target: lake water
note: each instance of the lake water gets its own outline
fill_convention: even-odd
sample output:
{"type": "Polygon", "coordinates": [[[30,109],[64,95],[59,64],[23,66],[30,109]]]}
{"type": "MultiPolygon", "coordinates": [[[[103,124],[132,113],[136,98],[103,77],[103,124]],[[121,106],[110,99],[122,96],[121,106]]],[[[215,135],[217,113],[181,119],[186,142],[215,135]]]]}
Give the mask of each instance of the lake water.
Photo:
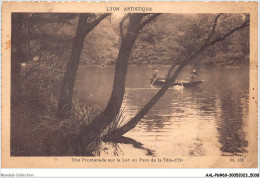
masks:
{"type": "MultiPolygon", "coordinates": [[[[112,155],[129,156],[135,154],[139,156],[147,155],[154,156],[218,156],[243,155],[247,154],[248,116],[249,84],[249,71],[248,67],[228,67],[220,69],[214,68],[203,69],[199,72],[198,79],[205,80],[205,82],[196,87],[188,88],[183,88],[179,86],[170,88],[165,94],[139,123],[135,128],[126,134],[123,143],[102,143],[102,149],[96,154],[104,155],[112,155]]],[[[114,70],[114,65],[101,67],[99,66],[80,66],[78,71],[75,90],[75,95],[81,102],[85,102],[89,104],[97,104],[104,108],[108,102],[112,89],[114,70]]],[[[151,86],[149,78],[152,74],[154,69],[158,69],[160,75],[166,75],[169,66],[135,65],[130,65],[128,69],[126,84],[126,91],[122,107],[125,107],[124,114],[126,119],[133,117],[149,100],[160,89],[155,87],[151,86]]],[[[186,68],[181,74],[178,79],[183,80],[190,76],[191,68],[186,68]]]]}

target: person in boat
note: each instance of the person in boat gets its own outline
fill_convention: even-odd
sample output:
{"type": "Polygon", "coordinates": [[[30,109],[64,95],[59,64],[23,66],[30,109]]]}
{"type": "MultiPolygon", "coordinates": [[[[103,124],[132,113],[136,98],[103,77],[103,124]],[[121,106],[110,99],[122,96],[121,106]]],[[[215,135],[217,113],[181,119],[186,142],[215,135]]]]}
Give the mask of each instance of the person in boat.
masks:
{"type": "Polygon", "coordinates": [[[165,80],[165,77],[161,76],[158,75],[158,70],[154,70],[154,72],[152,76],[152,79],[155,80],[165,80]]]}
{"type": "Polygon", "coordinates": [[[158,70],[154,70],[152,77],[153,79],[158,78],[158,70]]]}
{"type": "Polygon", "coordinates": [[[195,82],[197,77],[197,70],[194,69],[191,73],[192,75],[190,78],[190,82],[195,82]]]}
{"type": "Polygon", "coordinates": [[[153,77],[150,77],[151,82],[152,86],[155,82],[159,81],[162,82],[165,82],[165,77],[159,76],[158,74],[158,70],[154,70],[154,72],[152,76],[153,77]]]}

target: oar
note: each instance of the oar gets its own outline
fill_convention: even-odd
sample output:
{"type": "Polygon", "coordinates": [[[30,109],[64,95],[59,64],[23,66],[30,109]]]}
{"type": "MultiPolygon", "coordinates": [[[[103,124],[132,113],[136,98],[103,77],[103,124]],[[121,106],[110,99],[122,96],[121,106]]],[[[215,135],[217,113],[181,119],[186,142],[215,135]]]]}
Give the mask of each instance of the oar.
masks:
{"type": "Polygon", "coordinates": [[[151,84],[152,86],[153,84],[156,80],[158,78],[158,74],[151,84]]]}

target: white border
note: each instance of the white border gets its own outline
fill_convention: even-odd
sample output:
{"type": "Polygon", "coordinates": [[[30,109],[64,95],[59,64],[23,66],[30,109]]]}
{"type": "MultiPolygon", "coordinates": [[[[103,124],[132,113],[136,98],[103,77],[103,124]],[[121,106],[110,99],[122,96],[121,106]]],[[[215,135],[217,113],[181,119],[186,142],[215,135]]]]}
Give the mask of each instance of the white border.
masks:
{"type": "MultiPolygon", "coordinates": [[[[31,174],[35,177],[204,177],[208,173],[212,173],[213,175],[216,173],[247,173],[248,175],[251,173],[260,173],[259,160],[259,138],[260,134],[259,133],[260,123],[258,122],[258,168],[252,169],[253,168],[241,169],[201,169],[197,168],[191,169],[174,169],[176,168],[171,169],[167,168],[168,169],[86,169],[27,169],[12,169],[0,168],[0,174],[8,174],[15,175],[11,177],[24,177],[21,175],[31,174]]],[[[260,13],[259,15],[260,7],[260,2],[257,0],[252,0],[258,3],[258,22],[260,19],[260,13]]],[[[258,64],[259,62],[260,52],[259,54],[260,49],[259,44],[258,47],[258,64]]],[[[199,0],[202,1],[227,1],[225,0],[199,0]]],[[[199,1],[197,0],[172,0],[175,1],[199,1]]],[[[259,79],[260,73],[258,69],[258,83],[259,79]]],[[[258,44],[260,40],[260,34],[258,36],[258,44]]],[[[230,1],[243,1],[241,0],[227,0],[230,1]]],[[[1,128],[1,117],[0,115],[0,130],[1,128]]],[[[2,5],[3,0],[0,0],[0,4],[2,5]]],[[[8,0],[11,1],[22,1],[20,0],[8,0]]],[[[34,0],[22,0],[25,1],[36,1],[34,0]]],[[[258,24],[258,34],[259,34],[259,22],[258,24]]],[[[156,1],[166,1],[164,0],[153,0],[156,1]]],[[[45,0],[51,2],[55,0],[47,0],[45,0]]],[[[259,94],[260,89],[258,86],[258,92],[259,94]]],[[[258,94],[258,101],[259,101],[260,97],[258,94]]],[[[116,1],[124,1],[122,0],[113,0],[116,1]]],[[[141,0],[144,1],[152,1],[150,0],[141,0]]],[[[0,92],[0,99],[1,97],[1,90],[0,92]]],[[[56,0],[56,1],[63,1],[61,0],[56,0]]],[[[260,108],[258,105],[258,111],[260,108]]],[[[259,122],[259,114],[258,116],[258,120],[259,122]]],[[[139,1],[137,0],[131,0],[134,1],[139,1]]],[[[103,0],[96,0],[101,1],[103,0]]],[[[1,143],[1,136],[0,141],[1,143]]],[[[1,151],[0,156],[1,158],[1,151]]],[[[1,168],[1,161],[0,166],[1,168]]],[[[1,20],[2,15],[0,19],[1,20]]],[[[1,45],[0,48],[1,51],[1,45]]],[[[0,70],[1,73],[1,67],[0,70]]]]}

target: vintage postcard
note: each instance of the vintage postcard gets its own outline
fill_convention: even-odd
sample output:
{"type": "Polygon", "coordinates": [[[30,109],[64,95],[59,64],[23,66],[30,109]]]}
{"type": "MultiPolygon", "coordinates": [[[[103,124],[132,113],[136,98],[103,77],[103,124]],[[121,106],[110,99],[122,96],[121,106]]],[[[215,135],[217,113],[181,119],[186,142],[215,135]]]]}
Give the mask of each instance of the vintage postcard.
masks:
{"type": "Polygon", "coordinates": [[[2,7],[2,148],[2,168],[256,168],[258,164],[258,113],[258,92],[258,50],[258,17],[257,2],[3,2],[2,7]]]}

